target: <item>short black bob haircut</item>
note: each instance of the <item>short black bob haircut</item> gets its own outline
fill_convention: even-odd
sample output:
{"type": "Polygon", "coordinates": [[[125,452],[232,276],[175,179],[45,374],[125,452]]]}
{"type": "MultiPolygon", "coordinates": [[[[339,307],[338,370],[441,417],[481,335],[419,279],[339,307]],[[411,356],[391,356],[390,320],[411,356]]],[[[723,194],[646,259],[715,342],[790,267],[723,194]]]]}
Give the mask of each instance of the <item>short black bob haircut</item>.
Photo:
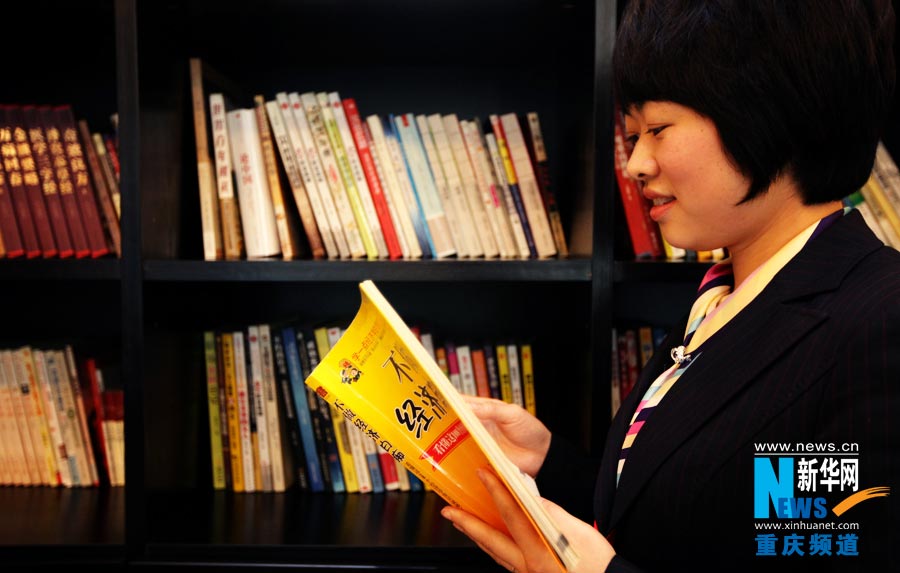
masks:
{"type": "Polygon", "coordinates": [[[623,111],[650,101],[669,101],[686,106],[715,122],[726,154],[751,183],[745,202],[763,193],[780,174],[790,174],[797,183],[805,204],[818,204],[841,199],[865,185],[873,166],[875,150],[891,105],[895,80],[893,47],[895,20],[890,0],[630,0],[623,12],[613,57],[615,98],[623,111]]]}

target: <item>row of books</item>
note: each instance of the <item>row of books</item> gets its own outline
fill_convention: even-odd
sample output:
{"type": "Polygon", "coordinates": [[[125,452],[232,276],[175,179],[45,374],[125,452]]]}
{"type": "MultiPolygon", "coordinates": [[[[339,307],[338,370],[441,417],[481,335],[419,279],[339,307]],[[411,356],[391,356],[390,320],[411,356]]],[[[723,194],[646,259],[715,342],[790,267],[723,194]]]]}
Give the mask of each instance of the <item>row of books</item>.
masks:
{"type": "Polygon", "coordinates": [[[38,348],[27,345],[16,348],[0,350],[0,484],[20,486],[98,486],[102,481],[113,486],[124,485],[124,406],[122,389],[105,389],[102,374],[110,370],[98,368],[93,357],[81,361],[79,370],[71,345],[60,348],[38,348]]]}
{"type": "Polygon", "coordinates": [[[543,258],[568,255],[566,240],[550,179],[547,154],[537,113],[491,115],[483,126],[481,119],[460,119],[454,114],[362,115],[354,98],[342,98],[338,92],[279,92],[272,98],[256,95],[252,107],[235,106],[226,94],[204,84],[204,62],[193,58],[190,63],[204,255],[205,260],[275,257],[300,258],[303,233],[312,259],[543,258]],[[299,220],[302,232],[292,222],[299,220]]]}
{"type": "MultiPolygon", "coordinates": [[[[663,237],[657,223],[649,217],[650,203],[640,192],[638,183],[627,174],[626,166],[630,153],[624,134],[624,116],[617,111],[615,119],[614,145],[616,177],[624,211],[625,223],[635,259],[658,259],[696,261],[720,261],[728,254],[723,248],[710,251],[692,251],[672,246],[663,237]]],[[[858,209],[871,229],[887,245],[900,250],[900,170],[883,142],[879,142],[871,175],[864,186],[844,199],[844,204],[858,209]]]]}
{"type": "MultiPolygon", "coordinates": [[[[309,327],[288,325],[254,324],[234,331],[204,331],[207,401],[209,417],[213,488],[238,492],[281,492],[293,486],[311,492],[362,493],[392,491],[420,491],[428,488],[391,455],[390,446],[380,445],[352,422],[347,412],[330,405],[303,382],[344,332],[340,326],[309,327]]],[[[535,413],[532,349],[530,344],[435,344],[433,334],[421,333],[419,339],[460,392],[475,395],[492,396],[522,405],[535,413]]]]}
{"type": "Polygon", "coordinates": [[[611,380],[611,416],[614,417],[623,401],[633,388],[637,381],[641,370],[662,342],[667,334],[666,329],[658,326],[640,325],[635,325],[617,327],[612,329],[611,380]]]}
{"type": "Polygon", "coordinates": [[[0,105],[0,151],[3,157],[0,172],[0,258],[96,258],[111,254],[121,256],[119,169],[117,140],[114,133],[91,131],[85,119],[76,119],[71,105],[0,105]]]}

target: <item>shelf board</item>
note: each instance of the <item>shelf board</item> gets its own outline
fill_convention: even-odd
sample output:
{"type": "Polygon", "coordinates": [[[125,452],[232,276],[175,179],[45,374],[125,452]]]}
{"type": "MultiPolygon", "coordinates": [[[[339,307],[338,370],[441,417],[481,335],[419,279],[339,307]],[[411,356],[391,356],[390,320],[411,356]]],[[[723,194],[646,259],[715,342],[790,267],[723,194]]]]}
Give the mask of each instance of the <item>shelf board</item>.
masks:
{"type": "Polygon", "coordinates": [[[673,283],[680,282],[699,283],[705,273],[713,263],[707,262],[660,261],[615,261],[612,280],[616,283],[644,282],[661,283],[673,283]]]}
{"type": "Polygon", "coordinates": [[[367,279],[383,282],[442,282],[489,281],[512,282],[589,282],[591,278],[591,260],[586,258],[515,261],[451,260],[395,261],[285,261],[281,260],[229,261],[196,261],[150,260],[144,263],[144,278],[149,281],[237,282],[356,282],[367,279]]]}
{"type": "Polygon", "coordinates": [[[0,260],[0,281],[19,280],[44,280],[48,279],[65,280],[118,280],[120,276],[120,260],[115,258],[83,259],[18,259],[0,260]]]}

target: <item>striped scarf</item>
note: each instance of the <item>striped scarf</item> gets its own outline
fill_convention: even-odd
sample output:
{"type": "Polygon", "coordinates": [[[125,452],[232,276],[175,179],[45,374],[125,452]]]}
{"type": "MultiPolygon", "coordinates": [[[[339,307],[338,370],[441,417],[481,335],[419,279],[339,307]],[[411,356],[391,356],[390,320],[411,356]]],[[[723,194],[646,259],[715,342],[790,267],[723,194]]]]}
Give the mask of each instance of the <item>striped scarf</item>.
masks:
{"type": "Polygon", "coordinates": [[[682,345],[672,349],[670,354],[674,363],[656,379],[646,391],[637,407],[625,436],[618,463],[617,474],[617,485],[620,478],[629,452],[639,432],[658,405],[684,372],[700,357],[702,344],[712,336],[750,303],[769,283],[776,274],[811,240],[851,209],[846,208],[837,211],[812,224],[786,244],[779,251],[750,274],[738,288],[734,290],[734,277],[730,258],[722,261],[710,268],[701,282],[696,299],[690,312],[682,345]]]}

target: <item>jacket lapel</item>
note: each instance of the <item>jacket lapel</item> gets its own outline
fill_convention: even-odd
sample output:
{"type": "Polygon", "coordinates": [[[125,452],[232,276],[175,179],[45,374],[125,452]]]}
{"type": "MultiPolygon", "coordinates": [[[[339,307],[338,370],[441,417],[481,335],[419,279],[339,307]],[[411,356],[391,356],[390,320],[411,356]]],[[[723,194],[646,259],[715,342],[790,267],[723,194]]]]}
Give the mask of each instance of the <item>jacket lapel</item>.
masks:
{"type": "MultiPolygon", "coordinates": [[[[669,364],[665,357],[648,365],[648,372],[623,406],[623,416],[611,428],[600,476],[597,506],[598,519],[605,530],[613,529],[653,474],[666,459],[760,374],[827,319],[827,313],[805,303],[811,295],[837,288],[844,277],[860,259],[882,245],[868,230],[858,213],[852,212],[840,220],[797,255],[752,303],[704,344],[695,360],[669,392],[638,435],[630,452],[617,488],[615,484],[615,469],[623,437],[638,400],[652,381],[669,364]]],[[[668,355],[668,347],[662,347],[657,354],[668,355]]],[[[829,363],[823,361],[815,367],[825,369],[829,363]]],[[[809,375],[805,383],[816,378],[809,375]]]]}

